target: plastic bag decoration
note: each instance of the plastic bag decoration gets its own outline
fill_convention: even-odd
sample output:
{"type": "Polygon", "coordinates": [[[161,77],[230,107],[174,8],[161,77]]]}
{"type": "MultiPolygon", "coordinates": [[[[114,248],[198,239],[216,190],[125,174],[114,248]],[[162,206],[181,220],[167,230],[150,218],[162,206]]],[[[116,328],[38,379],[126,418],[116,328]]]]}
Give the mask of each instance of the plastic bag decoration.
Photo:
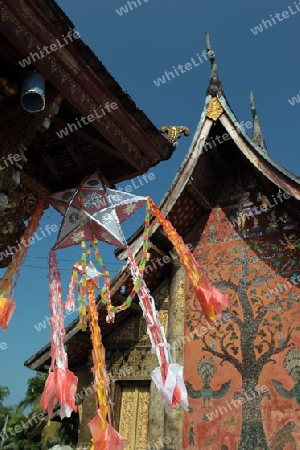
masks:
{"type": "Polygon", "coordinates": [[[13,299],[18,278],[19,278],[20,270],[22,264],[26,256],[30,241],[36,230],[43,214],[44,200],[40,199],[34,212],[28,222],[28,224],[18,245],[18,249],[14,254],[12,259],[8,266],[6,271],[3,277],[0,281],[0,326],[6,331],[16,305],[13,299]]]}

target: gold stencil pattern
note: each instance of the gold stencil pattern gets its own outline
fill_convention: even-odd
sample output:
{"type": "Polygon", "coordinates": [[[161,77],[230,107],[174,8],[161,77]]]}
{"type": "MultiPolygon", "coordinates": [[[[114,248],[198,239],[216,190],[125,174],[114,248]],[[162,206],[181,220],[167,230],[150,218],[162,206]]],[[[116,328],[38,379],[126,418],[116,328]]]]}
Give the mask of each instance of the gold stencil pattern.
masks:
{"type": "Polygon", "coordinates": [[[148,387],[144,386],[124,386],[122,390],[121,404],[119,433],[131,443],[127,448],[129,450],[144,450],[147,446],[147,434],[149,414],[150,393],[148,387]]]}

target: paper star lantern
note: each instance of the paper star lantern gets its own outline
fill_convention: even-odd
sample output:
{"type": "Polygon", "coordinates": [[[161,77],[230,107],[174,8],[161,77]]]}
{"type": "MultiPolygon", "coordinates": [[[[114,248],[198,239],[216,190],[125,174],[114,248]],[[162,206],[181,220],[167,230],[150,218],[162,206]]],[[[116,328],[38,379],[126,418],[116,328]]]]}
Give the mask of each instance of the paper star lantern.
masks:
{"type": "Polygon", "coordinates": [[[76,245],[82,241],[82,239],[92,241],[95,235],[100,240],[122,248],[126,246],[126,241],[123,233],[121,229],[120,224],[129,217],[146,202],[145,197],[134,195],[120,191],[106,188],[103,184],[97,171],[78,188],[62,191],[53,195],[48,198],[49,203],[60,213],[64,215],[64,217],[54,249],[76,245]]]}

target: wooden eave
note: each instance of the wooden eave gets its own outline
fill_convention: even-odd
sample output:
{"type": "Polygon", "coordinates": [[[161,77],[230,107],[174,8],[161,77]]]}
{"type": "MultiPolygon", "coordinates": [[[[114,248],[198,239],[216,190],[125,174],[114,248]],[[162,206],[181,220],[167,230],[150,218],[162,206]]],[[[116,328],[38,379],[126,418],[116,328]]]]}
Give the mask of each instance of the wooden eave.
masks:
{"type": "MultiPolygon", "coordinates": [[[[162,160],[170,158],[175,147],[169,143],[114,79],[94,54],[80,39],[76,39],[41,59],[31,60],[31,64],[23,68],[19,62],[42,49],[44,45],[54,44],[74,28],[73,24],[53,0],[0,0],[0,135],[1,139],[0,156],[2,161],[10,154],[23,152],[27,160],[20,165],[10,165],[1,172],[0,191],[8,200],[8,204],[0,213],[0,253],[5,254],[8,246],[15,246],[24,230],[24,223],[32,214],[40,197],[49,195],[55,192],[76,187],[84,178],[99,170],[110,185],[135,177],[146,172],[162,160]],[[24,110],[20,104],[20,88],[24,74],[28,71],[37,71],[46,78],[46,105],[43,111],[32,114],[24,110]],[[72,132],[61,138],[56,134],[68,125],[99,110],[107,102],[117,104],[117,109],[72,132]],[[19,175],[20,183],[16,181],[19,175]]],[[[0,268],[7,267],[12,258],[10,254],[0,260],[0,268]]]]}
{"type": "Polygon", "coordinates": [[[74,40],[63,48],[51,53],[42,59],[38,59],[29,67],[22,69],[18,62],[40,47],[54,43],[74,27],[72,23],[54,1],[34,0],[0,0],[0,7],[1,18],[0,25],[0,31],[11,44],[15,53],[15,67],[12,74],[18,77],[29,68],[34,68],[44,75],[47,81],[84,117],[88,116],[91,112],[107,102],[116,102],[119,108],[112,113],[93,121],[90,125],[98,131],[132,168],[123,175],[119,174],[118,179],[108,180],[114,182],[124,180],[146,172],[162,160],[170,158],[174,148],[160,133],[142,111],[138,109],[130,97],[126,94],[93,53],[80,39],[74,40]]]}

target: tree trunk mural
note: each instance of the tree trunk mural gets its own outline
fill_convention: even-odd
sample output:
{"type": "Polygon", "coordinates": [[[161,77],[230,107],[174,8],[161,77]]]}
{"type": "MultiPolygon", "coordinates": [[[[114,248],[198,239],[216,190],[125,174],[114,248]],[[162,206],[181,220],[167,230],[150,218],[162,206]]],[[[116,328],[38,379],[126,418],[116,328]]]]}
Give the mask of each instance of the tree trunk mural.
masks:
{"type": "MultiPolygon", "coordinates": [[[[246,406],[245,402],[242,406],[242,423],[240,440],[238,450],[243,450],[250,449],[254,442],[257,448],[265,449],[269,449],[264,430],[262,420],[261,412],[260,408],[260,404],[262,397],[254,395],[250,403],[246,406]],[[253,436],[256,436],[254,441],[253,436]]],[[[242,384],[242,391],[245,392],[255,389],[256,386],[258,386],[258,375],[257,378],[243,379],[242,384]]]]}

